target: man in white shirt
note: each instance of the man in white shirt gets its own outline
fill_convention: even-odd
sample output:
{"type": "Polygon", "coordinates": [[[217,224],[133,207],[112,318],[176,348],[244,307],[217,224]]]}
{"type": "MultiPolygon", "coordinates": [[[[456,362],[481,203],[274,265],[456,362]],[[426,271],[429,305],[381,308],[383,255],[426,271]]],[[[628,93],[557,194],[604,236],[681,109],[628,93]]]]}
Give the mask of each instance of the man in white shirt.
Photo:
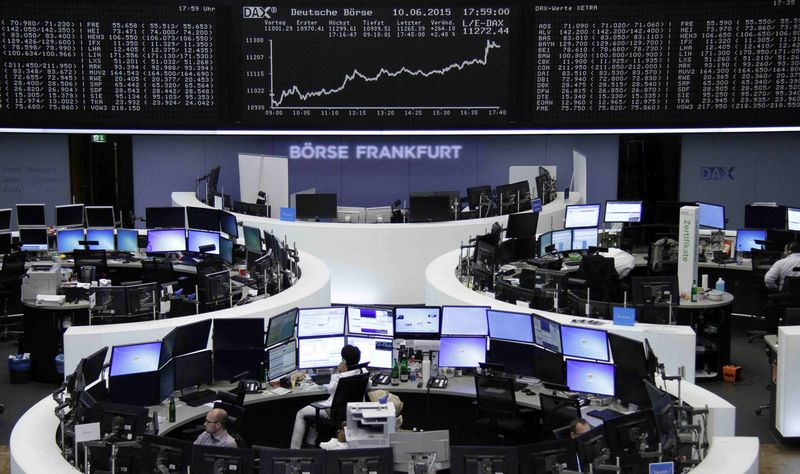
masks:
{"type": "MultiPolygon", "coordinates": [[[[352,376],[361,373],[360,369],[350,370],[359,363],[361,354],[357,347],[350,345],[345,345],[341,351],[342,360],[332,376],[327,388],[329,395],[328,399],[317,404],[330,407],[340,378],[352,376]]],[[[316,437],[316,431],[311,427],[307,430],[306,421],[303,417],[313,415],[317,412],[313,406],[307,405],[298,411],[296,415],[290,447],[292,449],[301,449],[305,434],[306,444],[313,444],[316,437]]],[[[320,410],[320,416],[324,417],[328,416],[328,410],[320,410]]]]}
{"type": "Polygon", "coordinates": [[[198,436],[194,443],[196,445],[225,447],[228,448],[236,448],[237,444],[235,440],[227,431],[225,426],[228,419],[228,415],[226,411],[222,409],[216,408],[209,411],[206,415],[204,423],[205,431],[198,436]]]}
{"type": "Polygon", "coordinates": [[[796,267],[800,267],[800,242],[795,241],[785,246],[785,257],[775,262],[766,274],[764,278],[765,284],[769,289],[783,291],[784,282],[786,277],[795,277],[800,276],[800,272],[792,271],[796,267]]]}

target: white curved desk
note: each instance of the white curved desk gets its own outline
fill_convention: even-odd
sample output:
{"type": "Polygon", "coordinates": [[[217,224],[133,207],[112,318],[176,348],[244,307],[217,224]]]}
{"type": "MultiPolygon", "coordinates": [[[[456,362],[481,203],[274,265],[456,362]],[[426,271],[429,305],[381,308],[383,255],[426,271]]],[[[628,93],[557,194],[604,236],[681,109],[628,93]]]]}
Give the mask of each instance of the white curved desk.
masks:
{"type": "MultiPolygon", "coordinates": [[[[405,304],[422,302],[425,294],[424,281],[425,267],[435,258],[467,241],[471,237],[488,232],[494,222],[506,225],[507,215],[486,218],[436,223],[379,224],[291,222],[240,214],[235,217],[245,225],[271,231],[280,239],[287,238],[290,246],[296,243],[298,247],[315,255],[328,265],[332,276],[331,300],[338,303],[383,304],[405,304]]],[[[565,205],[582,202],[580,193],[571,193],[567,202],[559,192],[558,199],[544,206],[539,216],[538,233],[563,228],[565,205]]],[[[193,192],[172,192],[172,206],[208,207],[197,200],[193,192]]]]}
{"type": "Polygon", "coordinates": [[[246,304],[218,311],[191,316],[160,320],[96,326],[72,326],[64,334],[65,373],[71,373],[82,358],[105,346],[120,345],[162,339],[173,327],[213,318],[227,318],[270,317],[295,307],[312,307],[329,306],[331,302],[330,295],[331,276],[325,264],[313,255],[301,251],[299,265],[302,273],[295,285],[275,295],[246,304]]]}

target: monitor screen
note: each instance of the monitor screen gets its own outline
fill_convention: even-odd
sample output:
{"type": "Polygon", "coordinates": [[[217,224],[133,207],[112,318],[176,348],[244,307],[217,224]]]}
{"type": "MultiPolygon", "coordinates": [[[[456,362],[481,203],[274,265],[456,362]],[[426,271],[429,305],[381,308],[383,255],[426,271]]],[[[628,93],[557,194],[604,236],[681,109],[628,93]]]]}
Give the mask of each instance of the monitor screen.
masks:
{"type": "Polygon", "coordinates": [[[440,342],[439,367],[468,368],[477,368],[479,364],[486,362],[486,337],[443,337],[440,342]]]}
{"type": "Polygon", "coordinates": [[[89,245],[89,250],[103,250],[111,252],[115,250],[115,244],[114,229],[87,229],[86,234],[86,241],[97,241],[98,245],[89,245]]]}
{"type": "Polygon", "coordinates": [[[176,327],[162,339],[162,351],[160,361],[161,366],[171,358],[182,355],[206,349],[208,346],[208,342],[211,329],[212,320],[205,320],[176,327]]]}
{"type": "Polygon", "coordinates": [[[359,349],[361,354],[360,361],[363,363],[369,362],[369,368],[391,369],[393,360],[393,342],[392,338],[354,336],[350,335],[347,338],[347,344],[353,345],[359,349]]]}
{"type": "MultiPolygon", "coordinates": [[[[192,443],[188,441],[184,441],[165,437],[156,437],[145,433],[142,443],[142,471],[145,472],[163,472],[188,472],[188,469],[191,464],[192,443]]],[[[118,472],[125,472],[121,470],[118,472]]]]}
{"type": "Polygon", "coordinates": [[[113,206],[85,206],[86,218],[86,225],[89,227],[98,227],[111,228],[115,227],[115,219],[113,206]]]}
{"type": "Polygon", "coordinates": [[[0,232],[0,255],[6,255],[11,253],[12,236],[10,232],[6,232],[4,233],[0,232]]]}
{"type": "Polygon", "coordinates": [[[786,217],[787,230],[794,231],[800,231],[800,208],[787,208],[787,219],[786,217]]]}
{"type": "Polygon", "coordinates": [[[268,319],[268,326],[266,343],[266,347],[270,347],[274,345],[285,341],[294,337],[298,310],[294,307],[293,309],[272,317],[268,319]]]}
{"type": "Polygon", "coordinates": [[[185,208],[181,207],[150,207],[146,209],[146,224],[149,229],[164,228],[186,228],[185,208]]]}
{"type": "Polygon", "coordinates": [[[484,336],[488,335],[488,328],[486,312],[490,307],[479,306],[442,306],[442,327],[441,331],[442,335],[461,335],[484,336]]]}
{"type": "Polygon", "coordinates": [[[337,219],[337,198],[336,194],[296,194],[296,218],[301,219],[314,219],[318,218],[329,219],[337,219]]]}
{"type": "Polygon", "coordinates": [[[554,245],[557,252],[566,252],[572,250],[572,229],[565,229],[563,230],[553,231],[551,234],[552,245],[554,245]]]}
{"type": "Polygon", "coordinates": [[[640,222],[641,220],[642,208],[642,201],[606,201],[604,217],[604,222],[609,223],[617,223],[640,222]]]}
{"type": "Polygon", "coordinates": [[[56,220],[56,227],[70,227],[72,226],[83,227],[84,223],[84,204],[75,204],[73,205],[69,205],[55,206],[56,220]]]}
{"type": "Polygon", "coordinates": [[[147,231],[147,244],[146,251],[154,253],[163,252],[171,252],[186,251],[186,230],[182,228],[180,229],[161,229],[155,230],[151,229],[147,231]]]}
{"type": "Polygon", "coordinates": [[[520,342],[526,342],[530,343],[534,342],[531,317],[530,313],[523,313],[500,311],[490,309],[486,311],[488,323],[488,333],[491,338],[503,339],[520,342]]]}
{"type": "Polygon", "coordinates": [[[644,382],[645,376],[635,371],[631,371],[622,367],[615,363],[615,397],[625,403],[634,403],[637,407],[641,408],[650,406],[650,399],[644,382]]]}
{"type": "Polygon", "coordinates": [[[725,217],[724,206],[698,202],[699,210],[699,216],[698,220],[700,226],[708,227],[718,229],[725,229],[725,217]]]}
{"type": "Polygon", "coordinates": [[[257,378],[262,376],[264,370],[265,356],[264,348],[263,347],[244,349],[219,349],[215,348],[213,352],[213,358],[214,380],[225,380],[241,374],[247,371],[247,378],[257,378]]]}
{"type": "Polygon", "coordinates": [[[180,390],[184,388],[202,385],[212,383],[212,350],[204,350],[197,352],[175,357],[173,360],[175,373],[174,376],[174,390],[180,390]]]}
{"type": "Polygon", "coordinates": [[[534,346],[533,369],[533,376],[544,382],[561,385],[566,385],[563,356],[559,353],[550,351],[534,346]]]}
{"type": "Polygon", "coordinates": [[[324,308],[308,308],[300,309],[298,313],[297,332],[298,337],[307,337],[343,335],[346,309],[345,307],[328,307],[324,308]]]}
{"type": "Polygon", "coordinates": [[[259,446],[255,448],[260,456],[259,463],[259,474],[288,474],[296,472],[303,474],[326,474],[325,455],[326,451],[322,449],[306,449],[302,450],[290,449],[282,449],[259,446]]]}
{"type": "Polygon", "coordinates": [[[569,326],[561,326],[562,349],[562,353],[566,356],[578,357],[603,361],[609,361],[607,333],[604,331],[593,329],[569,326]]]}
{"type": "Polygon", "coordinates": [[[612,364],[566,359],[566,369],[567,385],[571,391],[592,394],[610,396],[614,396],[614,367],[612,364]]]}
{"type": "Polygon", "coordinates": [[[243,230],[246,250],[257,253],[262,253],[261,234],[259,229],[247,226],[243,226],[243,230]]]}
{"type": "Polygon", "coordinates": [[[394,328],[396,336],[401,337],[422,339],[429,338],[438,338],[440,333],[440,307],[396,307],[394,311],[394,328]]]}
{"type": "Polygon", "coordinates": [[[5,209],[0,209],[0,230],[9,230],[11,227],[11,211],[10,207],[5,209]]]}
{"type": "Polygon", "coordinates": [[[326,337],[299,339],[297,343],[298,347],[298,369],[326,368],[337,367],[342,360],[341,351],[345,344],[345,340],[344,336],[336,336],[332,337],[326,337]]]}
{"type": "Polygon", "coordinates": [[[601,204],[584,204],[582,205],[570,205],[566,206],[564,227],[568,229],[570,228],[583,227],[598,227],[601,204]]]}
{"type": "Polygon", "coordinates": [[[538,239],[539,247],[539,256],[543,256],[547,254],[547,249],[552,243],[552,232],[546,232],[548,233],[541,234],[538,239]]]}
{"type": "Polygon", "coordinates": [[[138,231],[134,229],[117,229],[117,250],[121,252],[127,252],[134,253],[138,252],[139,247],[138,244],[138,231]]]}
{"type": "Polygon", "coordinates": [[[589,228],[578,228],[572,229],[573,233],[572,242],[572,250],[586,250],[590,247],[597,247],[598,243],[598,231],[596,227],[591,227],[589,228]]]}
{"type": "Polygon", "coordinates": [[[533,365],[533,360],[535,356],[536,347],[531,344],[526,344],[496,339],[489,339],[489,350],[487,354],[487,362],[491,363],[500,364],[504,367],[504,372],[521,376],[534,376],[533,365]]]}
{"type": "Polygon", "coordinates": [[[382,308],[351,306],[347,306],[347,322],[349,334],[360,334],[376,336],[393,336],[394,332],[394,320],[392,311],[390,309],[382,308]]]}
{"type": "Polygon", "coordinates": [[[157,371],[159,368],[159,361],[162,341],[144,343],[119,346],[113,346],[111,356],[109,377],[157,371]]]}
{"type": "Polygon", "coordinates": [[[453,216],[451,205],[451,200],[449,196],[411,196],[409,202],[409,217],[411,222],[436,222],[452,220],[453,216]]]}
{"type": "Polygon", "coordinates": [[[57,249],[59,253],[70,253],[77,249],[81,250],[85,247],[77,242],[84,241],[84,229],[80,229],[65,229],[57,231],[57,249]]]}
{"type": "Polygon", "coordinates": [[[214,245],[214,250],[205,252],[207,254],[219,255],[220,251],[220,236],[219,232],[215,232],[196,230],[188,230],[187,251],[196,253],[200,253],[200,247],[207,245],[214,245]]]}
{"type": "Polygon", "coordinates": [[[763,245],[755,243],[755,240],[767,240],[767,234],[765,230],[739,229],[736,235],[736,252],[749,252],[753,250],[763,250],[763,245]]]}
{"type": "Polygon", "coordinates": [[[611,333],[607,333],[614,364],[619,368],[625,368],[629,370],[634,371],[644,376],[648,375],[648,371],[644,343],[640,341],[611,333]]]}
{"type": "Polygon", "coordinates": [[[210,231],[219,232],[220,226],[219,210],[211,208],[191,207],[186,207],[186,218],[187,228],[192,229],[205,230],[210,231]]]}
{"type": "Polygon", "coordinates": [[[234,245],[232,241],[223,237],[219,237],[219,255],[222,260],[227,264],[232,265],[234,261],[233,251],[234,245]]]}
{"type": "Polygon", "coordinates": [[[282,344],[272,347],[266,351],[267,373],[267,380],[273,380],[278,379],[292,372],[297,369],[297,341],[293,339],[282,344]]]}
{"type": "Polygon", "coordinates": [[[45,212],[45,204],[16,204],[17,223],[18,227],[33,227],[44,226],[46,225],[45,212]]]}
{"type": "Polygon", "coordinates": [[[221,231],[227,234],[232,239],[238,238],[238,226],[237,221],[235,215],[227,212],[223,211],[219,213],[220,227],[221,231]]]}
{"type": "Polygon", "coordinates": [[[539,213],[535,212],[523,212],[509,215],[506,230],[506,238],[535,238],[538,221],[539,213]]]}
{"type": "Polygon", "coordinates": [[[203,445],[193,445],[192,463],[189,472],[195,474],[238,473],[249,473],[253,472],[254,460],[254,454],[252,450],[203,445]]]}
{"type": "Polygon", "coordinates": [[[240,349],[263,348],[264,342],[264,325],[265,323],[263,318],[238,318],[234,319],[224,318],[214,318],[213,337],[213,345],[214,349],[240,349]]]}
{"type": "Polygon", "coordinates": [[[782,229],[786,228],[787,207],[779,205],[775,206],[757,206],[749,204],[745,205],[744,222],[744,227],[749,228],[782,229]]]}
{"type": "Polygon", "coordinates": [[[540,316],[533,315],[534,338],[534,342],[540,346],[556,352],[561,353],[561,331],[560,324],[540,316]]]}
{"type": "Polygon", "coordinates": [[[44,251],[48,250],[48,236],[46,228],[21,228],[19,231],[19,235],[21,247],[21,250],[32,251],[44,251]]]}

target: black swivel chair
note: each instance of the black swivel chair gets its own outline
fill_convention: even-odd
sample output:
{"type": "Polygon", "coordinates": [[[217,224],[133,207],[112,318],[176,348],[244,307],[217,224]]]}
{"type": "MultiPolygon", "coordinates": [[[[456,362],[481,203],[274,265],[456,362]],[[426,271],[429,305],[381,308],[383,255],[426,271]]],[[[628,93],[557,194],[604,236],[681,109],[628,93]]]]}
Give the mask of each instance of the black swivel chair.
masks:
{"type": "Polygon", "coordinates": [[[577,400],[540,393],[540,406],[542,418],[542,429],[545,434],[552,433],[557,436],[564,427],[567,426],[574,420],[581,417],[579,402],[577,400]]]}
{"type": "Polygon", "coordinates": [[[764,283],[764,277],[774,263],[781,258],[781,252],[753,249],[751,252],[751,262],[752,266],[751,279],[751,286],[753,294],[753,313],[760,321],[761,319],[766,330],[751,330],[747,332],[747,341],[752,342],[755,338],[762,337],[768,333],[771,325],[769,321],[770,317],[764,310],[767,308],[770,302],[770,295],[764,283]]]}
{"type": "Polygon", "coordinates": [[[8,300],[20,299],[22,279],[26,273],[25,264],[26,256],[25,252],[19,252],[17,253],[7,254],[4,258],[2,268],[0,271],[0,300],[2,300],[2,317],[0,320],[0,326],[3,327],[3,332],[0,338],[6,339],[10,333],[22,334],[22,331],[9,331],[8,327],[20,324],[21,321],[11,323],[8,311],[8,300]]]}
{"type": "Polygon", "coordinates": [[[346,420],[347,408],[347,404],[351,402],[360,402],[364,401],[369,380],[369,373],[364,373],[339,379],[328,414],[327,418],[321,416],[322,411],[326,409],[327,407],[317,402],[311,404],[316,410],[315,415],[309,415],[304,417],[307,423],[316,428],[317,436],[315,442],[315,446],[319,447],[320,442],[326,440],[331,439],[346,420]]]}
{"type": "Polygon", "coordinates": [[[533,410],[518,407],[516,403],[514,379],[510,377],[476,374],[475,378],[477,411],[475,425],[484,431],[494,433],[501,445],[505,445],[507,440],[512,441],[508,444],[517,444],[527,441],[531,436],[533,410]]]}
{"type": "Polygon", "coordinates": [[[614,259],[596,255],[584,255],[581,260],[578,273],[578,277],[586,281],[585,286],[591,290],[590,295],[592,300],[601,301],[619,301],[621,294],[619,276],[615,268],[614,259]]]}
{"type": "Polygon", "coordinates": [[[96,278],[106,277],[108,273],[107,254],[105,250],[73,250],[74,268],[76,274],[80,276],[81,268],[85,266],[94,266],[96,278]]]}

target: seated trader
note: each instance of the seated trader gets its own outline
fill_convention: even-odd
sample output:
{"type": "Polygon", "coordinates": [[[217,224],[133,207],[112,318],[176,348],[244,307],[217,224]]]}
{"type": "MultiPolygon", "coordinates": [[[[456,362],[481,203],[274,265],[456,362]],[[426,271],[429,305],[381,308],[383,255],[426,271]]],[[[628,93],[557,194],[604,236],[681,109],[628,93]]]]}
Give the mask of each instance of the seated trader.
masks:
{"type": "Polygon", "coordinates": [[[589,424],[585,419],[581,418],[575,418],[570,424],[570,438],[574,439],[583,434],[591,430],[591,426],[589,424]]]}
{"type": "Polygon", "coordinates": [[[237,444],[235,440],[227,431],[225,427],[228,417],[227,412],[222,409],[216,408],[210,410],[206,415],[204,423],[205,431],[198,436],[194,443],[195,445],[214,446],[230,448],[236,448],[237,444]]]}
{"type": "MultiPolygon", "coordinates": [[[[328,385],[329,398],[319,404],[330,407],[340,378],[347,377],[361,373],[361,369],[351,370],[351,367],[355,366],[359,363],[361,355],[360,351],[357,347],[350,345],[345,345],[341,351],[342,360],[338,366],[328,385]]],[[[305,435],[308,444],[313,444],[316,437],[316,433],[313,427],[306,432],[306,425],[305,416],[314,416],[317,410],[311,405],[307,405],[298,411],[296,415],[290,447],[292,449],[300,449],[305,435]]],[[[319,415],[326,418],[328,414],[327,410],[322,410],[319,415]]]]}
{"type": "Polygon", "coordinates": [[[796,241],[786,244],[784,255],[786,256],[774,263],[764,277],[765,284],[769,289],[776,290],[783,290],[784,281],[786,277],[791,277],[800,276],[800,272],[793,271],[793,268],[800,266],[800,242],[796,241]]]}

